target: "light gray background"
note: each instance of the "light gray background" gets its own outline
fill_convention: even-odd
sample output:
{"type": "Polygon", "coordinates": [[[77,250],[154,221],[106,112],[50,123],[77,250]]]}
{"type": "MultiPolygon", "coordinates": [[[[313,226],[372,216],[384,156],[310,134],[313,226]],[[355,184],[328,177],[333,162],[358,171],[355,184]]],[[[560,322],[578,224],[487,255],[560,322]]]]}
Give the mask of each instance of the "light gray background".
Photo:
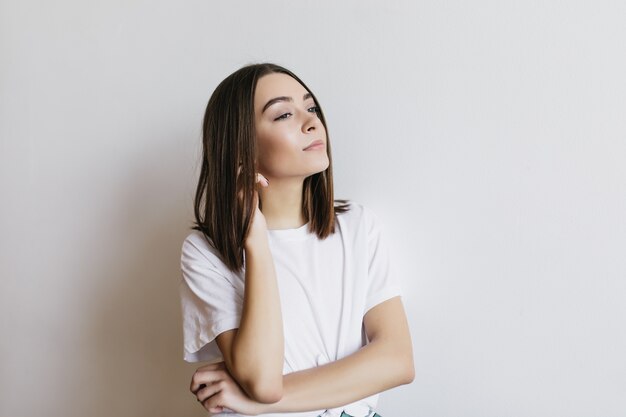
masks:
{"type": "Polygon", "coordinates": [[[381,217],[393,246],[396,271],[404,285],[415,350],[416,378],[413,384],[383,394],[380,411],[385,417],[626,416],[626,76],[626,3],[619,1],[501,1],[343,2],[83,1],[1,1],[0,6],[0,239],[0,416],[203,416],[187,387],[194,365],[183,364],[178,292],[180,246],[190,227],[203,110],[217,82],[236,69],[250,62],[275,61],[298,73],[316,93],[327,114],[334,154],[337,194],[366,204],[381,217]]]}

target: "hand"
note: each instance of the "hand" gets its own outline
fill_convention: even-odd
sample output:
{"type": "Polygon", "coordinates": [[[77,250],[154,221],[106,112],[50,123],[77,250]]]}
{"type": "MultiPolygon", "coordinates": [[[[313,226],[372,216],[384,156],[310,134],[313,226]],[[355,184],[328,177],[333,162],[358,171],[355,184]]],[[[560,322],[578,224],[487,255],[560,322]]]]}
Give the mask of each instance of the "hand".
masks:
{"type": "Polygon", "coordinates": [[[248,415],[257,415],[264,412],[264,404],[256,402],[249,398],[242,390],[237,383],[232,377],[226,368],[224,362],[199,367],[194,374],[191,381],[190,389],[202,406],[211,413],[218,413],[222,412],[226,409],[231,410],[237,413],[248,415]]]}
{"type": "MultiPolygon", "coordinates": [[[[254,191],[254,204],[255,210],[252,216],[250,229],[245,243],[247,243],[249,237],[254,239],[259,238],[266,238],[267,230],[267,224],[264,216],[259,208],[259,195],[257,190],[254,191]]],[[[255,183],[263,187],[269,187],[269,181],[261,174],[257,172],[255,183]]],[[[241,190],[238,195],[241,203],[242,195],[241,190]]],[[[238,176],[241,171],[241,166],[238,171],[238,176]]]]}
{"type": "MultiPolygon", "coordinates": [[[[264,216],[259,208],[259,196],[258,191],[255,190],[255,195],[254,193],[255,201],[255,212],[252,220],[252,224],[250,230],[250,234],[261,231],[266,232],[267,228],[266,222],[264,216]]],[[[259,184],[263,187],[269,187],[269,182],[262,174],[258,173],[256,175],[256,184],[259,184]]]]}

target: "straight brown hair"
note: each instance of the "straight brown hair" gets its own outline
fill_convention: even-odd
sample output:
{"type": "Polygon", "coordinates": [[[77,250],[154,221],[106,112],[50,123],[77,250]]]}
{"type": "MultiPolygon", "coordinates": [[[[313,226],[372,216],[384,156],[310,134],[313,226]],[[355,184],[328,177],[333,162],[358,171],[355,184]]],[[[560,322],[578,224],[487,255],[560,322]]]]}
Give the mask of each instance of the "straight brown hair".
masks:
{"type": "MultiPolygon", "coordinates": [[[[319,109],[318,116],[328,133],[324,115],[315,96],[297,76],[287,69],[272,63],[260,63],[246,66],[234,72],[221,82],[210,97],[204,116],[203,127],[203,147],[201,168],[194,203],[195,225],[192,229],[201,231],[207,239],[219,253],[226,266],[232,271],[240,271],[244,264],[244,243],[249,231],[255,209],[254,195],[256,184],[256,154],[254,99],[257,82],[262,76],[273,73],[287,74],[300,83],[311,95],[319,109]],[[238,170],[241,165],[241,171],[238,176],[238,170]]],[[[323,239],[335,232],[335,214],[347,211],[349,206],[345,200],[334,200],[330,141],[327,140],[328,169],[305,178],[303,186],[303,216],[309,224],[308,230],[323,239]]]]}

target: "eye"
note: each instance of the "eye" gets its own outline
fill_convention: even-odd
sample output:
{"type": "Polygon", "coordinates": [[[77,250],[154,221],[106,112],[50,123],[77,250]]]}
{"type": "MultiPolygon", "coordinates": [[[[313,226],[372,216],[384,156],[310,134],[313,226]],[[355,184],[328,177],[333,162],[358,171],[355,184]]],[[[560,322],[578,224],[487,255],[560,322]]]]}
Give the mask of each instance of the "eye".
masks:
{"type": "Polygon", "coordinates": [[[313,106],[307,109],[310,112],[315,113],[319,113],[320,110],[318,106],[313,106]]]}
{"type": "Polygon", "coordinates": [[[289,113],[285,113],[274,119],[276,121],[282,120],[286,119],[292,115],[292,114],[288,112],[289,113]]]}

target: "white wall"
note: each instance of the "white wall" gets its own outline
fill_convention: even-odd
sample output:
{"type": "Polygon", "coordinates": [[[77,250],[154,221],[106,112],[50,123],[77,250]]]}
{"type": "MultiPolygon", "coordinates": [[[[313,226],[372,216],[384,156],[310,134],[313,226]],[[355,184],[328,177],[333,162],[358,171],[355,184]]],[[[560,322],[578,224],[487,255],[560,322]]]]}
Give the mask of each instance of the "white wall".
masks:
{"type": "Polygon", "coordinates": [[[626,7],[622,1],[310,2],[117,1],[95,2],[62,0],[0,2],[0,273],[0,416],[204,416],[187,387],[194,365],[183,364],[178,292],[180,245],[190,226],[203,109],[215,85],[229,73],[250,62],[275,61],[298,73],[316,93],[328,115],[339,197],[350,197],[371,207],[382,219],[393,242],[397,272],[403,279],[414,342],[417,374],[415,383],[383,394],[380,413],[385,417],[504,416],[626,416],[626,116],[626,7]]]}

